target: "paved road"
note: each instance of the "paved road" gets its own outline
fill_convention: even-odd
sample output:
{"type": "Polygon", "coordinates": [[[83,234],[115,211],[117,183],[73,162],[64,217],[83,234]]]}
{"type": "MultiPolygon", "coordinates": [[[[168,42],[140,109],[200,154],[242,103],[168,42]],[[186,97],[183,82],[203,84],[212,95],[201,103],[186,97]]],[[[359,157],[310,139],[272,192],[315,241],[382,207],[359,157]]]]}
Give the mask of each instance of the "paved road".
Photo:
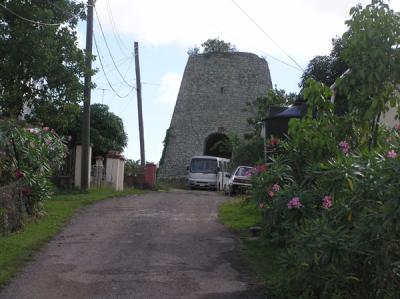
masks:
{"type": "Polygon", "coordinates": [[[151,299],[186,298],[216,299],[221,298],[262,298],[254,288],[248,275],[239,274],[232,265],[235,255],[235,237],[217,221],[217,207],[225,198],[212,192],[200,191],[173,191],[171,192],[152,192],[144,195],[110,199],[82,209],[63,230],[59,235],[54,238],[16,278],[0,292],[0,298],[30,298],[147,298],[151,299]]]}

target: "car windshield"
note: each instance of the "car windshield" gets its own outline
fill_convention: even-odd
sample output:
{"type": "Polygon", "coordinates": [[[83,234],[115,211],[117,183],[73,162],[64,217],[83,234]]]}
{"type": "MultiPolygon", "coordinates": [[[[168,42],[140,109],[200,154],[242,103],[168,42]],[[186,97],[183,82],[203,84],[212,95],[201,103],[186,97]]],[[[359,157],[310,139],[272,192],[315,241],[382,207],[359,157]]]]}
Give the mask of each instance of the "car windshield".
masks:
{"type": "Polygon", "coordinates": [[[190,171],[193,173],[216,173],[217,171],[217,160],[213,159],[206,159],[194,158],[196,159],[192,159],[191,164],[190,171]]]}
{"type": "Polygon", "coordinates": [[[252,167],[239,167],[236,172],[235,175],[238,176],[249,176],[251,173],[252,167]]]}

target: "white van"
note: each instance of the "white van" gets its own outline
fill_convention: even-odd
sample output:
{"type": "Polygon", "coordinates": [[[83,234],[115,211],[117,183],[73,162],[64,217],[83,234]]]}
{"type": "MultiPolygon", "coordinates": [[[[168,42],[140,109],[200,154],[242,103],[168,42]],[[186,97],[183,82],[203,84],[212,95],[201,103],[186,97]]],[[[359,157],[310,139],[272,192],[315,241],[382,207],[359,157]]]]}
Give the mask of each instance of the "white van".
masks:
{"type": "Polygon", "coordinates": [[[196,188],[200,188],[218,190],[224,190],[225,186],[229,179],[229,174],[227,170],[229,159],[212,156],[195,156],[191,158],[190,166],[188,166],[188,186],[192,189],[196,188]]]}

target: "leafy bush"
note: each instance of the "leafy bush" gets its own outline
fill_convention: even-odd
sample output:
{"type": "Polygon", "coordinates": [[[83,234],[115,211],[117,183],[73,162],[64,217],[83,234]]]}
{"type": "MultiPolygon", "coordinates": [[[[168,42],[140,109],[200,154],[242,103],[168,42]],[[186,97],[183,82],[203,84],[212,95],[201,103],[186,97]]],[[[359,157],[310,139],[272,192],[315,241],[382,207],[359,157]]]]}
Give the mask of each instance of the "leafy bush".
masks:
{"type": "Polygon", "coordinates": [[[124,171],[124,175],[127,176],[139,176],[141,173],[141,169],[140,160],[133,160],[129,159],[125,162],[124,171]]]}
{"type": "Polygon", "coordinates": [[[33,128],[23,127],[13,121],[0,121],[0,183],[4,185],[16,180],[20,180],[22,187],[21,192],[27,199],[27,213],[34,216],[40,209],[40,203],[50,195],[51,185],[49,178],[53,172],[55,170],[62,165],[65,155],[66,147],[62,139],[52,130],[47,127],[41,128],[33,128]]]}
{"type": "Polygon", "coordinates": [[[330,105],[325,105],[329,98],[323,96],[323,87],[311,83],[311,96],[306,96],[310,111],[305,119],[292,121],[289,125],[289,139],[280,143],[286,153],[276,155],[266,171],[254,176],[252,197],[264,213],[265,231],[269,241],[283,249],[280,262],[281,269],[285,274],[273,289],[275,296],[286,298],[396,298],[400,284],[400,213],[399,186],[400,160],[397,151],[400,146],[400,124],[391,130],[380,128],[377,145],[371,151],[361,139],[364,134],[358,134],[359,128],[353,129],[350,118],[332,116],[330,105]]]}

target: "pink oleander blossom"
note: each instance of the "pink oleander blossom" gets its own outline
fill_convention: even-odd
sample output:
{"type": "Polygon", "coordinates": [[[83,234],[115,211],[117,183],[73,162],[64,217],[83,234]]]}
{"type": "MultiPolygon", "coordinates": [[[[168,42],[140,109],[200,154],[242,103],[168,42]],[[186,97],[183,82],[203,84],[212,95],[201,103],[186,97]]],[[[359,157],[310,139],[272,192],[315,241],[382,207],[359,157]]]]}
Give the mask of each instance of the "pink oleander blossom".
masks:
{"type": "Polygon", "coordinates": [[[396,151],[392,150],[390,150],[387,154],[387,158],[391,159],[395,159],[397,156],[397,155],[396,151]]]}
{"type": "Polygon", "coordinates": [[[264,202],[260,202],[259,205],[260,210],[261,209],[265,208],[265,203],[264,202]]]}
{"type": "Polygon", "coordinates": [[[47,132],[51,129],[49,127],[45,127],[44,126],[43,131],[47,132]]]}
{"type": "Polygon", "coordinates": [[[29,187],[25,187],[21,189],[22,194],[25,196],[29,196],[31,193],[32,191],[29,187]]]}
{"type": "Polygon", "coordinates": [[[400,132],[400,123],[399,123],[395,125],[394,128],[396,131],[400,132]]]}
{"type": "Polygon", "coordinates": [[[269,191],[268,194],[271,198],[275,196],[275,193],[273,191],[269,191]]]}
{"type": "Polygon", "coordinates": [[[323,202],[322,204],[323,208],[327,209],[331,208],[333,204],[333,200],[331,196],[328,195],[323,198],[323,202]]]}
{"type": "Polygon", "coordinates": [[[35,128],[28,128],[28,131],[33,134],[38,134],[38,130],[35,128]]]}
{"type": "Polygon", "coordinates": [[[270,143],[272,146],[277,146],[280,142],[280,140],[278,138],[272,137],[271,136],[270,143]]]}
{"type": "Polygon", "coordinates": [[[267,171],[267,166],[264,164],[260,164],[262,165],[256,165],[255,168],[256,169],[256,173],[262,173],[266,171],[267,171]]]}
{"type": "Polygon", "coordinates": [[[272,186],[272,190],[275,192],[281,191],[280,190],[281,188],[279,184],[277,183],[276,183],[272,186]]]}
{"type": "Polygon", "coordinates": [[[344,154],[347,155],[350,151],[350,147],[347,141],[344,140],[339,143],[339,147],[344,154]]]}
{"type": "Polygon", "coordinates": [[[16,170],[15,174],[15,178],[18,179],[22,178],[23,176],[24,178],[24,173],[22,171],[18,170],[16,170]]]}
{"type": "Polygon", "coordinates": [[[288,205],[288,209],[297,209],[301,207],[303,207],[303,205],[302,205],[299,197],[294,197],[288,202],[287,207],[288,205]]]}

